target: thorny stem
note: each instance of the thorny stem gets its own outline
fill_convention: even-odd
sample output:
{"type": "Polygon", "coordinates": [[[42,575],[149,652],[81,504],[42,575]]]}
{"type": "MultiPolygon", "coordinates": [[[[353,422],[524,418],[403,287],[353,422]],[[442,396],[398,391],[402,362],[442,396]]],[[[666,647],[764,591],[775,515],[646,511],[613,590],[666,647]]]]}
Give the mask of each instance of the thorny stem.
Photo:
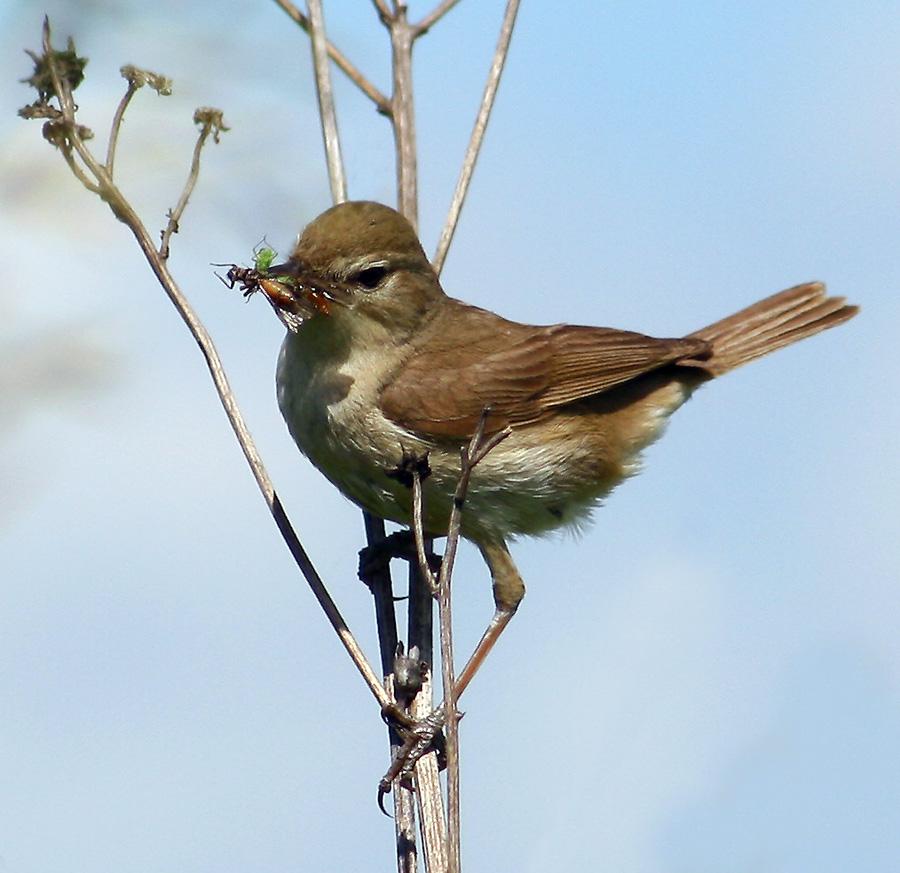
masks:
{"type": "MultiPolygon", "coordinates": [[[[67,153],[66,146],[73,148],[94,180],[86,186],[105,200],[117,218],[130,229],[154,273],[200,348],[227,416],[264,498],[286,543],[315,596],[354,663],[382,708],[390,706],[391,700],[361,650],[313,566],[289,521],[261,459],[228,383],[221,361],[209,335],[169,272],[165,260],[155,246],[149,233],[131,206],[113,182],[108,170],[96,160],[81,138],[75,118],[75,106],[70,87],[62,81],[55,64],[50,39],[49,21],[45,17],[43,29],[43,51],[49,65],[54,91],[59,104],[64,132],[63,154],[67,153]]],[[[73,167],[74,156],[67,154],[67,163],[73,167]]],[[[75,172],[80,180],[85,180],[85,172],[75,172]]]]}
{"type": "Polygon", "coordinates": [[[456,229],[467,192],[484,137],[508,51],[517,14],[520,0],[508,0],[500,34],[482,100],[446,220],[433,260],[433,266],[436,272],[440,274],[456,229]]]}

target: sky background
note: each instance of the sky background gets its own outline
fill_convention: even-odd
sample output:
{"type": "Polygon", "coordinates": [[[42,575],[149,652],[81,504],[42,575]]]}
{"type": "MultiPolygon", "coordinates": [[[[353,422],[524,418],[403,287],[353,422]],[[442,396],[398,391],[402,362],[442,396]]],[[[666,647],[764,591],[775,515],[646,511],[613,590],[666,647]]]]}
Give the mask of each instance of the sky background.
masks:
{"type": "MultiPolygon", "coordinates": [[[[897,433],[900,429],[898,250],[900,235],[900,2],[580,3],[524,3],[488,138],[442,281],[448,293],[522,321],[600,324],[667,336],[687,333],[780,289],[817,278],[864,308],[852,323],[755,363],[698,392],[648,454],[646,471],[614,493],[588,532],[514,545],[529,592],[516,619],[464,700],[462,769],[466,871],[604,870],[619,873],[893,873],[900,868],[900,618],[897,433]]],[[[295,450],[276,408],[272,376],[283,329],[262,300],[244,301],[217,281],[210,263],[246,262],[262,237],[284,254],[301,226],[330,205],[305,38],[272,2],[0,1],[0,252],[0,868],[11,873],[225,873],[391,869],[392,825],[375,808],[376,783],[387,766],[386,736],[374,704],[288,557],[217,404],[200,355],[125,231],[15,110],[33,97],[22,84],[47,11],[59,46],[70,33],[90,62],[78,102],[100,143],[123,88],[117,70],[126,61],[173,77],[174,96],[138,95],[127,115],[117,162],[120,183],[155,233],[179,194],[193,143],[192,109],[218,105],[232,130],[206,152],[199,186],[174,241],[170,267],[216,339],[238,397],[294,523],[356,634],[377,663],[369,594],[354,577],[361,517],[295,450]]],[[[503,4],[467,0],[416,47],[422,238],[434,250],[489,64],[503,4]]],[[[339,77],[338,102],[352,197],[394,201],[388,124],[339,77]]],[[[386,37],[367,2],[327,2],[329,35],[384,91],[390,86],[386,37]]],[[[489,580],[476,552],[466,546],[455,578],[458,652],[471,648],[492,612],[489,580]]]]}

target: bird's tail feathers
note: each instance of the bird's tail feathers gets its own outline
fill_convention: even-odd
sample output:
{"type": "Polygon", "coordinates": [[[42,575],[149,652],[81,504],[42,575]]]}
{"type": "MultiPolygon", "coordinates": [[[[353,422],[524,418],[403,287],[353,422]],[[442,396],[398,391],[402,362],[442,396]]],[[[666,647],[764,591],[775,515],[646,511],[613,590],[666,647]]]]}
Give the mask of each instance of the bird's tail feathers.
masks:
{"type": "Polygon", "coordinates": [[[836,326],[852,318],[858,311],[858,307],[845,304],[844,298],[825,296],[825,285],[819,281],[793,287],[763,300],[689,335],[712,343],[711,357],[703,361],[690,362],[713,376],[717,376],[776,350],[819,332],[836,326]]]}

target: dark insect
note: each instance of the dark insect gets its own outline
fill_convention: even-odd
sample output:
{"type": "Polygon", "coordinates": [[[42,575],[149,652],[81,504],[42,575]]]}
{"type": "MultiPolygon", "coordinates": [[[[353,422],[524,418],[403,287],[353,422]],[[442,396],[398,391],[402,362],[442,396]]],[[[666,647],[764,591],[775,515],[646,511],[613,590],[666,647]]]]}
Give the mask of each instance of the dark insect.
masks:
{"type": "Polygon", "coordinates": [[[224,277],[217,275],[219,279],[231,289],[239,285],[244,296],[248,297],[257,291],[263,290],[262,281],[273,282],[274,280],[267,278],[266,273],[255,268],[241,267],[235,264],[213,264],[213,266],[223,267],[228,266],[228,270],[224,277]]]}

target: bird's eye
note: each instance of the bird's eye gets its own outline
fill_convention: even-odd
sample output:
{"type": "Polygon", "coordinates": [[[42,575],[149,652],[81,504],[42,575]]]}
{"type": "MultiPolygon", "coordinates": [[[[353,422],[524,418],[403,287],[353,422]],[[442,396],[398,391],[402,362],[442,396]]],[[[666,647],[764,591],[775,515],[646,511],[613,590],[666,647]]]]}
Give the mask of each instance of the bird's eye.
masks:
{"type": "Polygon", "coordinates": [[[352,277],[353,281],[358,283],[369,290],[374,289],[378,285],[388,272],[386,266],[373,266],[363,270],[352,277]]]}

